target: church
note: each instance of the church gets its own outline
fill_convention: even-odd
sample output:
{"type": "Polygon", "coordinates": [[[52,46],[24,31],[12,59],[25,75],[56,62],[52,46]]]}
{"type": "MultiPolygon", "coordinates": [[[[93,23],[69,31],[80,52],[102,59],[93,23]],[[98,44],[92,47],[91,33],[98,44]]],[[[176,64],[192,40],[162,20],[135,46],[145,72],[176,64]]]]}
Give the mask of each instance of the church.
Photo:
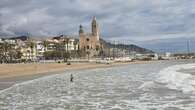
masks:
{"type": "Polygon", "coordinates": [[[102,47],[100,43],[100,31],[99,26],[96,20],[96,17],[93,17],[91,24],[91,33],[85,33],[85,32],[82,25],[80,25],[79,34],[79,49],[85,52],[91,57],[99,55],[100,51],[101,51],[102,47]]]}

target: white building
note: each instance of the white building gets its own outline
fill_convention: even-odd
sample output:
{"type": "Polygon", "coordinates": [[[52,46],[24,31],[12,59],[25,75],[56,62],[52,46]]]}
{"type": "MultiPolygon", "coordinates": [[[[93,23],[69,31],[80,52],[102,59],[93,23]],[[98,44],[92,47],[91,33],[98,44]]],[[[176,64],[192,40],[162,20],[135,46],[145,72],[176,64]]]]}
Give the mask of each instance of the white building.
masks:
{"type": "Polygon", "coordinates": [[[10,44],[16,44],[16,40],[9,39],[5,39],[4,42],[6,42],[10,44]]]}
{"type": "Polygon", "coordinates": [[[80,49],[79,48],[79,43],[76,39],[68,37],[69,36],[59,36],[61,37],[56,37],[52,39],[49,39],[48,42],[48,51],[51,51],[55,49],[56,44],[61,44],[59,45],[64,46],[62,48],[67,51],[72,51],[80,49]]]}
{"type": "Polygon", "coordinates": [[[44,44],[44,42],[42,41],[36,41],[36,52],[37,50],[36,54],[37,52],[37,57],[41,58],[42,56],[43,58],[43,55],[46,50],[44,44]]]}
{"type": "Polygon", "coordinates": [[[0,43],[3,43],[3,41],[0,37],[0,43]]]}
{"type": "Polygon", "coordinates": [[[72,38],[70,38],[67,45],[66,43],[65,45],[65,49],[69,51],[79,50],[77,49],[79,49],[78,41],[77,43],[76,40],[72,38]]]}

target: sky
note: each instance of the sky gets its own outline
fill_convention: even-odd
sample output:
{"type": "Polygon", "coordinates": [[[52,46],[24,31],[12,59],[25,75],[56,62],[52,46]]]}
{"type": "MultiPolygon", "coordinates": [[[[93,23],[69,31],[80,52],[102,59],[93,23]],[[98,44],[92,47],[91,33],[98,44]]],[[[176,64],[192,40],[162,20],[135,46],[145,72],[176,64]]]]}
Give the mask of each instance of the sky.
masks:
{"type": "MultiPolygon", "coordinates": [[[[129,43],[133,43],[152,49],[159,51],[186,51],[186,41],[190,40],[192,47],[195,42],[195,0],[103,0],[105,1],[97,0],[0,0],[0,37],[6,37],[23,35],[27,34],[34,37],[47,37],[54,36],[62,34],[67,35],[72,35],[77,36],[78,34],[79,24],[83,25],[85,32],[90,32],[91,20],[95,15],[100,26],[101,37],[109,41],[117,40],[121,42],[129,43]]],[[[193,48],[190,50],[195,51],[193,48]]]]}

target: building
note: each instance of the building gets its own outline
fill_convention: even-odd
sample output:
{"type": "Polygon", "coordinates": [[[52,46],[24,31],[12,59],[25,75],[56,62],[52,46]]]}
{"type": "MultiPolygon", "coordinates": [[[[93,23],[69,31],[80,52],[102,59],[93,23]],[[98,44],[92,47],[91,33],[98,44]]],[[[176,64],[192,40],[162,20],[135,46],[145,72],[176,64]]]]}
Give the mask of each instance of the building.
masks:
{"type": "Polygon", "coordinates": [[[43,40],[39,40],[33,39],[29,37],[25,36],[8,38],[4,38],[0,39],[0,63],[3,62],[10,62],[14,60],[23,61],[23,62],[28,61],[36,61],[40,60],[45,59],[45,52],[46,52],[50,53],[46,55],[54,56],[57,58],[62,58],[62,53],[66,53],[68,55],[70,54],[71,57],[77,57],[80,55],[78,49],[79,51],[79,40],[69,36],[61,35],[60,36],[54,37],[50,39],[43,40]],[[4,59],[2,58],[3,56],[4,58],[4,59]],[[60,52],[60,56],[59,54],[60,52]]]}
{"type": "Polygon", "coordinates": [[[19,46],[21,47],[19,47],[22,54],[22,58],[20,59],[28,61],[33,61],[37,60],[37,51],[36,46],[37,48],[36,41],[36,40],[31,39],[27,39],[22,42],[24,43],[21,42],[19,42],[23,44],[19,46]]]}
{"type": "Polygon", "coordinates": [[[64,47],[63,48],[63,49],[70,52],[70,51],[74,51],[78,50],[79,46],[78,41],[77,39],[71,37],[71,36],[62,35],[58,37],[54,37],[53,40],[55,40],[64,47]]]}
{"type": "Polygon", "coordinates": [[[24,45],[26,46],[19,47],[21,48],[20,51],[22,54],[22,55],[21,59],[27,61],[32,61],[36,60],[36,49],[34,47],[32,48],[28,46],[24,45]]]}
{"type": "Polygon", "coordinates": [[[60,49],[61,50],[70,52],[73,51],[77,51],[79,48],[78,40],[74,38],[72,38],[69,36],[61,35],[57,37],[53,37],[52,39],[48,39],[46,40],[47,44],[46,52],[47,51],[55,51],[60,49]]]}
{"type": "Polygon", "coordinates": [[[56,44],[58,44],[58,41],[54,39],[47,39],[43,42],[44,48],[45,46],[45,51],[56,51],[56,44]]]}
{"type": "Polygon", "coordinates": [[[39,59],[43,59],[44,55],[44,53],[46,50],[44,45],[44,41],[36,41],[36,50],[37,56],[36,54],[38,60],[39,59]]]}
{"type": "Polygon", "coordinates": [[[91,24],[91,33],[85,33],[82,25],[80,25],[79,34],[79,46],[80,50],[81,50],[88,53],[88,55],[92,56],[90,57],[98,55],[102,47],[101,48],[100,41],[100,31],[99,26],[96,20],[96,16],[95,18],[94,16],[91,24]]]}

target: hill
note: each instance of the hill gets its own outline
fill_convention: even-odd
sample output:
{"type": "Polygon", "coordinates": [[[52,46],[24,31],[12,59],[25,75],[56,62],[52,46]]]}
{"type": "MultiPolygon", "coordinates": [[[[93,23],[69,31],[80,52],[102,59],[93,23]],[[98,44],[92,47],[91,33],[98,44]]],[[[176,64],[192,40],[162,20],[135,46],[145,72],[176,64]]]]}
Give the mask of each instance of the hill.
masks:
{"type": "Polygon", "coordinates": [[[100,39],[101,43],[103,44],[104,48],[114,48],[123,49],[134,52],[142,54],[151,53],[155,53],[153,51],[139,46],[132,44],[115,44],[115,45],[109,42],[104,41],[106,40],[100,39]]]}

